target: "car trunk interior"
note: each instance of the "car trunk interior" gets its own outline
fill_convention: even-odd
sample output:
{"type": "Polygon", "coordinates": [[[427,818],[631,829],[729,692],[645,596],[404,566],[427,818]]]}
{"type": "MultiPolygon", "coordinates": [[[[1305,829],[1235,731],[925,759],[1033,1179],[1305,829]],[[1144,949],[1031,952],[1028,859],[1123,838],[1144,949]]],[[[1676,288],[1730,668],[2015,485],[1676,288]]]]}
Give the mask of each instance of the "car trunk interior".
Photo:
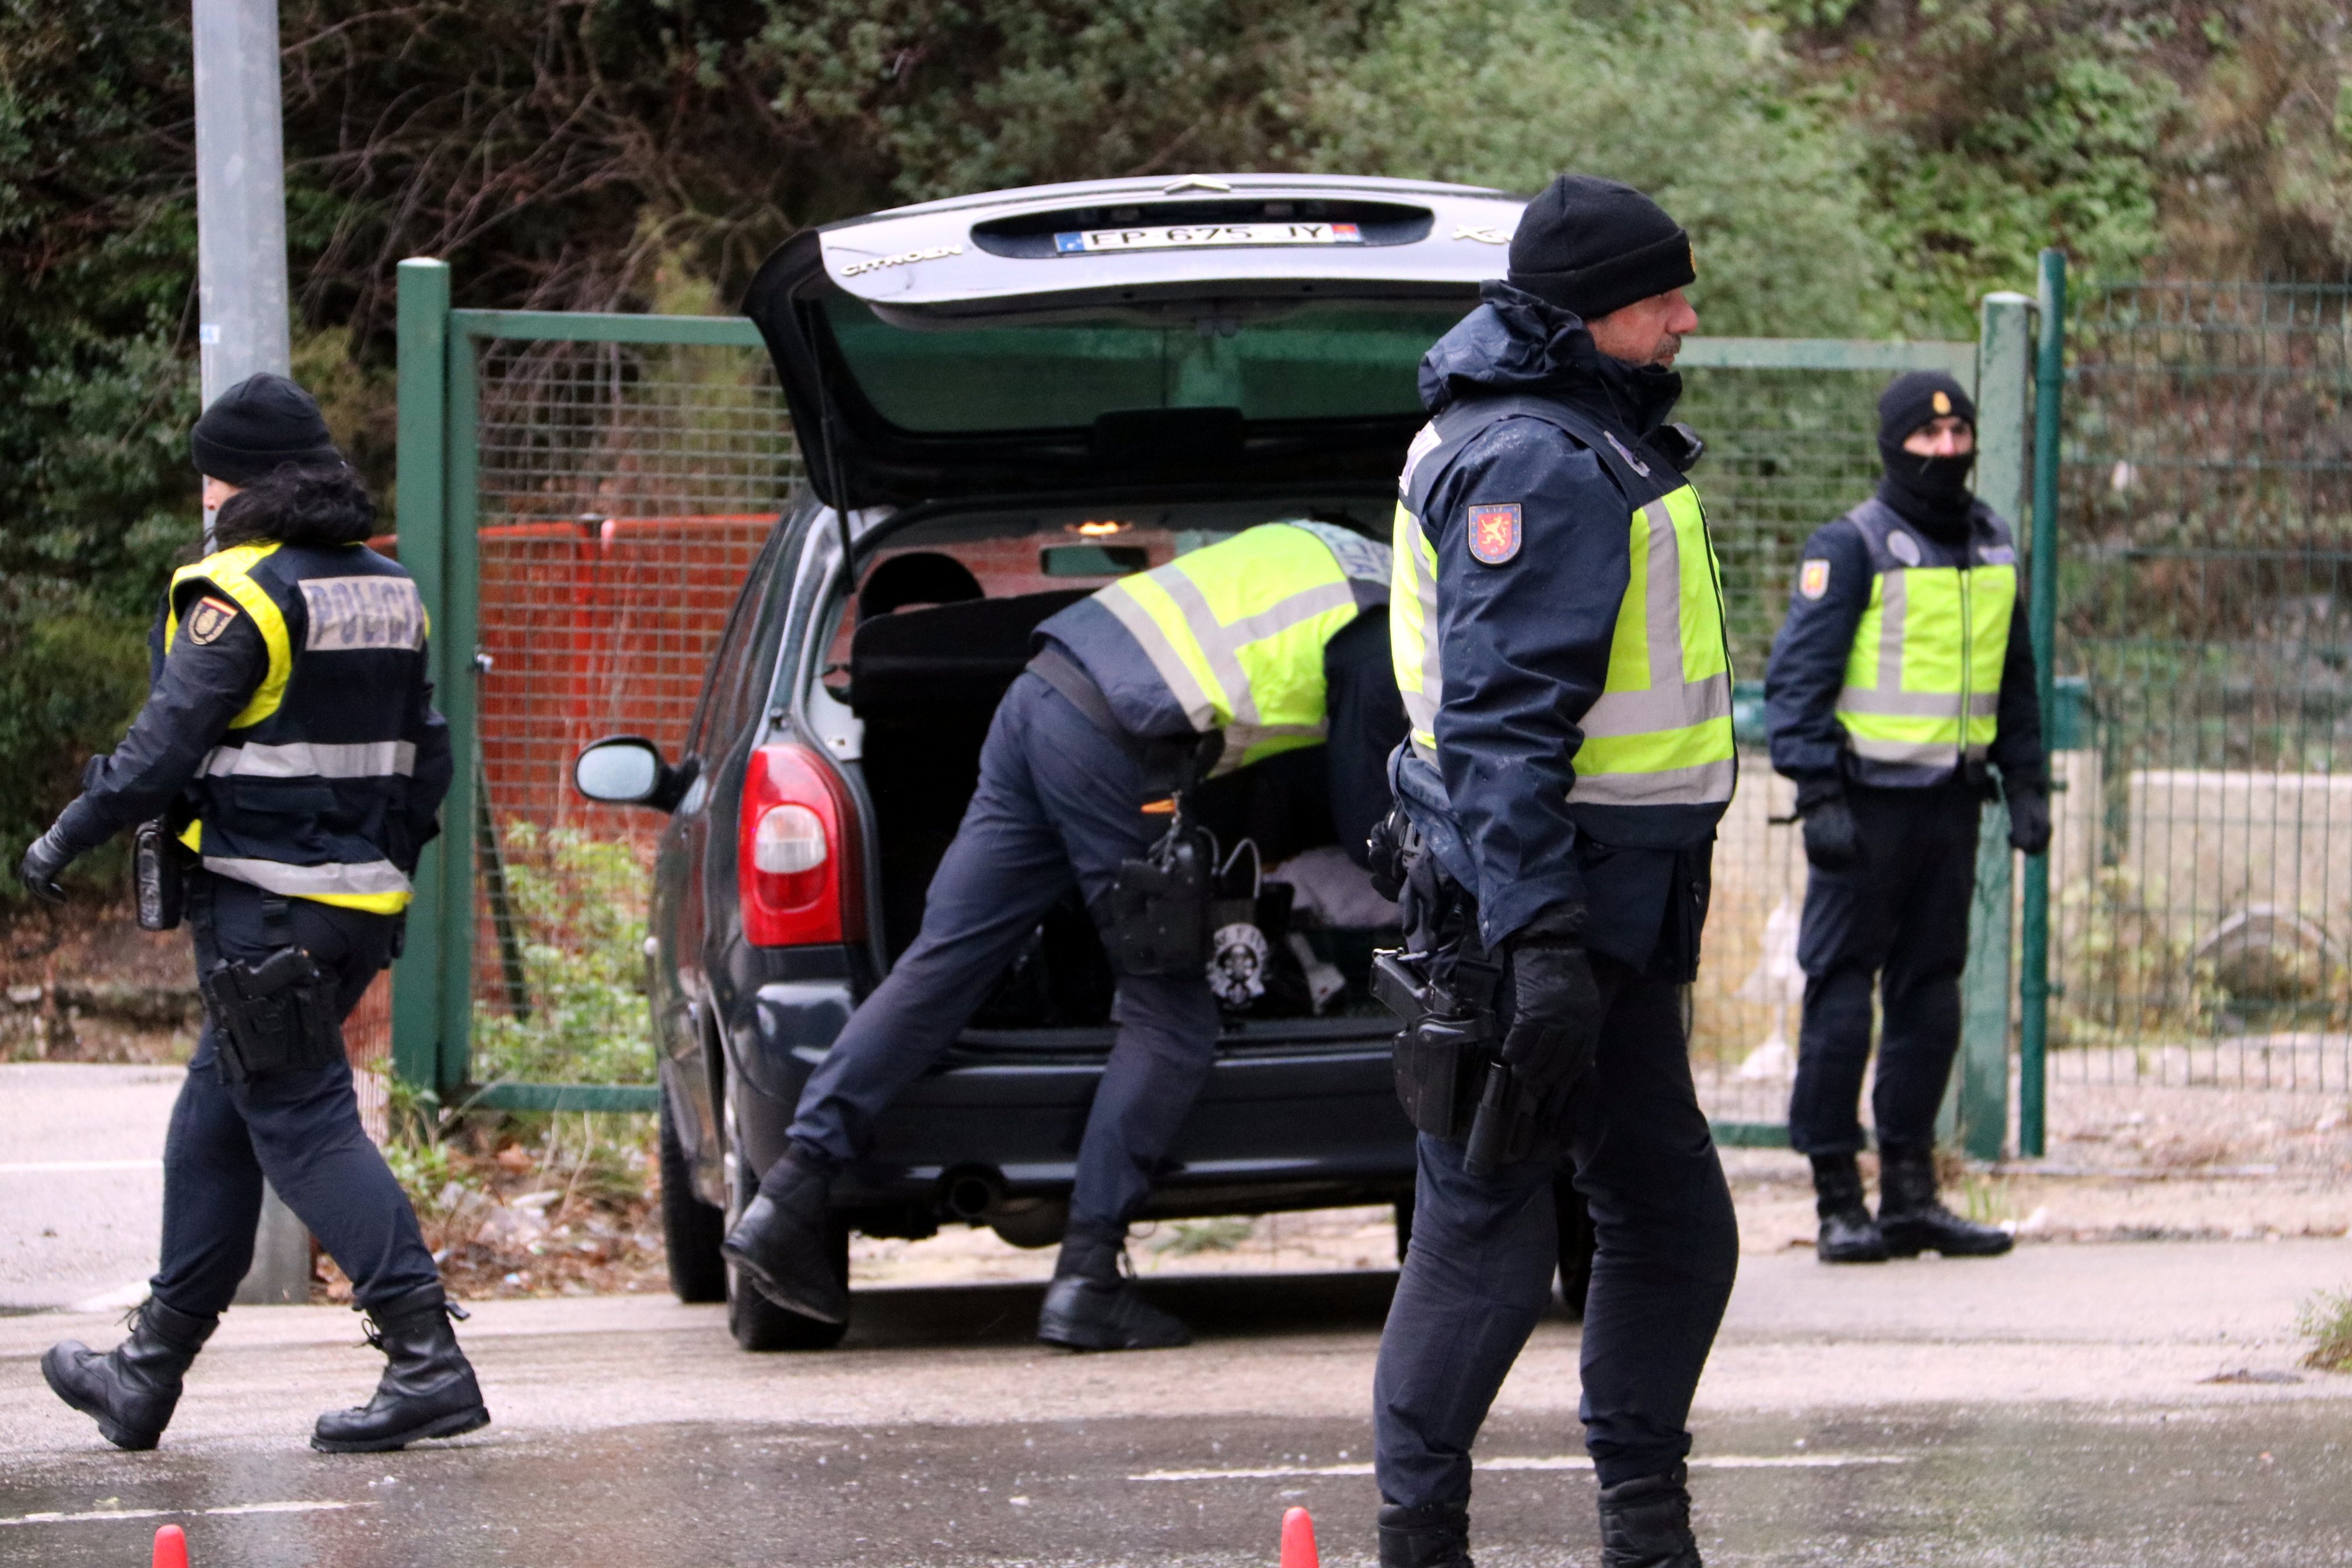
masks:
{"type": "MultiPolygon", "coordinates": [[[[833,645],[826,686],[851,707],[862,727],[862,776],[875,816],[883,941],[894,963],[919,931],[928,883],[954,837],[977,781],[979,754],[998,701],[1029,660],[1035,626],[1126,570],[1146,569],[1256,522],[1307,511],[1262,504],[1201,516],[1138,508],[1099,516],[958,519],[916,525],[893,534],[870,556],[833,645]]],[[[1393,913],[1337,850],[1320,746],[1282,754],[1214,780],[1193,793],[1195,815],[1214,833],[1230,868],[1219,886],[1218,921],[1255,923],[1268,942],[1262,994],[1225,1004],[1228,1022],[1251,1037],[1321,1032],[1330,1022],[1282,1030],[1281,1021],[1384,1016],[1366,988],[1371,948],[1394,941],[1393,913]],[[1256,873],[1293,866],[1290,880],[1256,873]]],[[[973,1038],[1079,1029],[1099,1036],[1109,1019],[1113,979],[1090,919],[1074,889],[1050,912],[972,1020],[973,1038]]],[[[1362,500],[1314,507],[1317,516],[1367,528],[1375,505],[1362,500]]]]}

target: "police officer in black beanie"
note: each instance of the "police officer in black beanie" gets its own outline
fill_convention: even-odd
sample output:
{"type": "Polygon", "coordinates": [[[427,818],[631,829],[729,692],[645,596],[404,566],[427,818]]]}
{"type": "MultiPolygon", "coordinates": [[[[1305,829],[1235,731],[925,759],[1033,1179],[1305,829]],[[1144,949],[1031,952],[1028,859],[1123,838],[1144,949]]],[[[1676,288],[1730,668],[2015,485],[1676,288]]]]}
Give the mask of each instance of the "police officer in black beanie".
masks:
{"type": "Polygon", "coordinates": [[[1774,767],[1795,782],[1810,872],[1798,949],[1807,983],[1790,1120],[1792,1146],[1812,1162],[1822,1261],[1852,1264],[1932,1252],[1981,1257],[2009,1250],[2008,1235],[1955,1215],[1937,1200],[1933,1128],[1959,1042],[1960,1000],[1981,802],[1993,795],[1992,769],[2008,801],[2011,845],[2030,856],[2046,852],[2052,830],[2032,653],[2021,614],[2021,579],[2011,526],[1969,492],[1977,410],[1964,387],[1942,373],[1910,373],[1891,383],[1878,402],[1883,476],[1876,495],[1809,540],[1767,673],[1768,726],[1774,767]],[[1869,1211],[1856,1159],[1864,1141],[1857,1108],[1871,1047],[1874,987],[1884,1016],[1873,1108],[1880,1153],[1880,1209],[1869,1211]]]}
{"type": "Polygon", "coordinates": [[[1467,1568],[1472,1446],[1506,1374],[1549,1302],[1566,1202],[1585,1199],[1597,1245],[1583,1307],[1583,1440],[1594,1461],[1604,1568],[1698,1568],[1685,1477],[1688,1408],[1734,1279],[1738,1232],[1728,1192],[1692,1081],[1680,999],[1697,965],[1714,832],[1736,783],[1727,647],[1703,510],[1685,474],[1697,439],[1668,420],[1681,389],[1673,359],[1698,320],[1682,291],[1696,276],[1689,237],[1654,201],[1624,184],[1570,174],[1528,203],[1510,247],[1508,275],[1423,358],[1420,392],[1433,418],[1408,449],[1398,514],[1391,642],[1412,734],[1391,763],[1401,817],[1385,834],[1402,887],[1408,951],[1439,1026],[1409,1028],[1400,1046],[1407,1109],[1421,1134],[1410,1246],[1381,1341],[1374,1393],[1382,1568],[1467,1568]],[[1439,1079],[1500,1088],[1507,1136],[1473,1155],[1456,1094],[1415,1087],[1439,1079]]]}
{"type": "Polygon", "coordinates": [[[60,900],[58,875],[72,859],[139,824],[142,924],[191,926],[205,1015],[165,1144],[162,1261],[124,1342],[103,1354],[69,1339],[50,1349],[41,1365],[50,1388],[121,1448],[152,1448],[168,1424],[188,1370],[250,1266],[265,1178],[347,1273],[389,1363],[369,1404],[319,1416],[310,1442],[323,1452],[378,1451],[476,1429],[489,1419],[412,1205],[361,1125],[340,1025],[394,952],[415,869],[452,775],[452,750],[426,673],[425,611],[402,567],[366,548],[376,510],[306,392],[286,378],[264,373],[228,390],[204,413],[190,440],[214,522],[210,554],[173,574],[156,624],[150,698],[118,749],[87,767],[83,790],[24,856],[19,876],[37,897],[60,900]]]}

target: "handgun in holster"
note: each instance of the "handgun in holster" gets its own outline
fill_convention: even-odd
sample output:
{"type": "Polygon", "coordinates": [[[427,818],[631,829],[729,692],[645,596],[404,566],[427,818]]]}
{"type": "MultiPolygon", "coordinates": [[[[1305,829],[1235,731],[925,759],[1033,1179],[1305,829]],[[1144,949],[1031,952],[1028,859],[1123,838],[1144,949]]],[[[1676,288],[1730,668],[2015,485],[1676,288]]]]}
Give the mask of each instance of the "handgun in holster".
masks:
{"type": "Polygon", "coordinates": [[[1223,749],[1223,731],[1207,734],[1145,743],[1140,759],[1146,795],[1170,794],[1173,804],[1169,828],[1139,858],[1123,859],[1113,884],[1089,907],[1113,972],[1121,976],[1194,976],[1205,973],[1212,944],[1212,905],[1218,854],[1213,836],[1190,821],[1186,807],[1188,793],[1223,749]]]}
{"type": "Polygon", "coordinates": [[[1525,1157],[1534,1142],[1538,1106],[1496,1052],[1502,1035],[1492,1005],[1500,972],[1489,963],[1457,959],[1445,984],[1432,980],[1426,958],[1391,949],[1375,954],[1371,989],[1405,1026],[1395,1037],[1394,1070],[1399,1100],[1416,1131],[1465,1143],[1464,1167],[1472,1175],[1486,1175],[1502,1163],[1525,1157]]]}
{"type": "Polygon", "coordinates": [[[218,962],[200,979],[200,988],[215,1026],[216,1046],[226,1077],[237,1083],[280,1072],[319,1068],[345,1061],[335,986],[307,951],[291,945],[276,949],[257,962],[218,962]]]}

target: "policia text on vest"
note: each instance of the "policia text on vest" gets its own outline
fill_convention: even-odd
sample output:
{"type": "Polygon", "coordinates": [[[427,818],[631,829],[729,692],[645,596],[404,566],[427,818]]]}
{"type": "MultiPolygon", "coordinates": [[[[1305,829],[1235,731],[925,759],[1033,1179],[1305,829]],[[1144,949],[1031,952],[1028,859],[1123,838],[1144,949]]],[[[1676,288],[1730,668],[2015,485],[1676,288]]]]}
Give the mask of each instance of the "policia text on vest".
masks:
{"type": "Polygon", "coordinates": [[[50,1350],[42,1365],[50,1387],[121,1447],[152,1447],[168,1424],[184,1372],[230,1302],[251,1259],[265,1179],[347,1273],[389,1362],[367,1405],[319,1416],[310,1441],[322,1451],[373,1451],[475,1429],[489,1419],[411,1205],[361,1125],[340,1025],[394,953],[418,853],[431,837],[453,767],[446,727],[432,706],[422,602],[404,571],[365,547],[375,510],[329,440],[314,403],[289,380],[264,374],[222,395],[193,433],[222,546],[173,576],[155,626],[151,695],[119,748],[89,764],[82,791],[25,858],[24,879],[47,897],[63,865],[121,830],[161,816],[140,857],[153,869],[166,849],[182,855],[205,1022],[175,1105],[166,1154],[163,1256],[127,1341],[103,1355],[69,1340],[50,1350]]]}

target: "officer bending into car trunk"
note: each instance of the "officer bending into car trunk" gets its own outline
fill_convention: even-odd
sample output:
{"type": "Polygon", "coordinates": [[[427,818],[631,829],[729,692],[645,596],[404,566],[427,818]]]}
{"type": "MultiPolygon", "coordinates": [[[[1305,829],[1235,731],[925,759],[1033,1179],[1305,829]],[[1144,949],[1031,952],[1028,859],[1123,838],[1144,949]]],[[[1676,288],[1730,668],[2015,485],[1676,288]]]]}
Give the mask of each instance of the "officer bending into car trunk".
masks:
{"type": "Polygon", "coordinates": [[[2008,803],[2011,845],[2031,856],[2046,852],[2052,831],[2032,647],[2015,614],[2021,583],[2011,527],[1969,490],[1977,411],[1963,387],[1942,373],[1912,373],[1892,382],[1878,401],[1884,476],[1874,496],[1809,539],[1767,673],[1768,722],[1773,766],[1795,781],[1809,872],[1797,953],[1807,982],[1790,1119],[1791,1145],[1812,1163],[1822,1261],[1854,1264],[1916,1255],[1990,1256],[2010,1250],[2006,1233],[1958,1217],[1937,1200],[1934,1125],[1956,1055],[1980,814],[1995,766],[2008,803]],[[1864,1142],[1857,1110],[1871,1046],[1874,987],[1884,1016],[1873,1101],[1880,1159],[1880,1211],[1872,1218],[1855,1157],[1864,1142]]]}
{"type": "Polygon", "coordinates": [[[205,1016],[166,1135],[162,1263],[122,1343],[103,1355],[68,1340],[47,1352],[41,1367],[50,1388],[124,1449],[152,1448],[171,1418],[185,1373],[249,1268],[266,1179],[347,1274],[389,1363],[369,1404],[318,1417],[311,1446],[325,1452],[378,1451],[478,1428],[489,1420],[411,1205],[362,1126],[340,1025],[394,953],[414,870],[452,775],[451,747],[426,675],[425,611],[403,568],[365,547],[376,512],[362,485],[332,444],[315,402],[290,380],[262,373],[223,393],[194,426],[191,445],[216,523],[205,557],[173,574],[152,638],[151,695],[119,748],[88,765],[82,792],[25,855],[20,876],[37,896],[58,900],[58,875],[77,857],[138,824],[142,924],[191,926],[205,1016]]]}
{"type": "Polygon", "coordinates": [[[1397,515],[1391,641],[1412,733],[1391,767],[1400,809],[1372,858],[1402,883],[1418,1020],[1400,1038],[1400,1080],[1421,1138],[1411,1242],[1381,1340],[1373,1394],[1382,1568],[1467,1568],[1473,1444],[1498,1388],[1549,1301],[1558,1245],[1554,1179],[1566,1171],[1588,1203],[1597,1242],[1582,1328],[1583,1416],[1608,1568],[1696,1568],[1685,1470],[1687,1410],[1732,1285],[1738,1254],[1735,1213],[1688,1066],[1684,995],[1698,963],[1715,829],[1736,783],[1728,664],[1717,574],[1699,500],[1683,472],[1698,456],[1696,437],[1667,420],[1681,390],[1672,360],[1697,321],[1682,290],[1696,276],[1687,235],[1646,195],[1618,183],[1570,174],[1531,201],[1510,244],[1507,277],[1423,358],[1420,391],[1433,418],[1408,448],[1397,515]]]}
{"type": "Polygon", "coordinates": [[[846,1321],[847,1292],[826,1247],[830,1187],[838,1171],[870,1149],[877,1120],[904,1089],[941,1058],[1045,913],[1075,881],[1093,915],[1116,976],[1116,1037],[1081,1133],[1066,1233],[1038,1322],[1041,1341],[1076,1350],[1144,1349],[1188,1343],[1186,1325],[1145,1300],[1121,1270],[1126,1234],[1212,1067],[1221,1023],[1205,970],[1211,851],[1170,805],[1192,780],[1327,741],[1335,818],[1360,817],[1347,803],[1379,797],[1381,761],[1406,727],[1390,667],[1384,614],[1391,572],[1387,547],[1330,522],[1265,523],[1106,588],[1042,623],[1036,657],[1003,698],[981,752],[978,788],[928,890],[920,934],[849,1021],[806,1081],[782,1155],[723,1245],[723,1252],[779,1307],[828,1323],[846,1321]]]}

